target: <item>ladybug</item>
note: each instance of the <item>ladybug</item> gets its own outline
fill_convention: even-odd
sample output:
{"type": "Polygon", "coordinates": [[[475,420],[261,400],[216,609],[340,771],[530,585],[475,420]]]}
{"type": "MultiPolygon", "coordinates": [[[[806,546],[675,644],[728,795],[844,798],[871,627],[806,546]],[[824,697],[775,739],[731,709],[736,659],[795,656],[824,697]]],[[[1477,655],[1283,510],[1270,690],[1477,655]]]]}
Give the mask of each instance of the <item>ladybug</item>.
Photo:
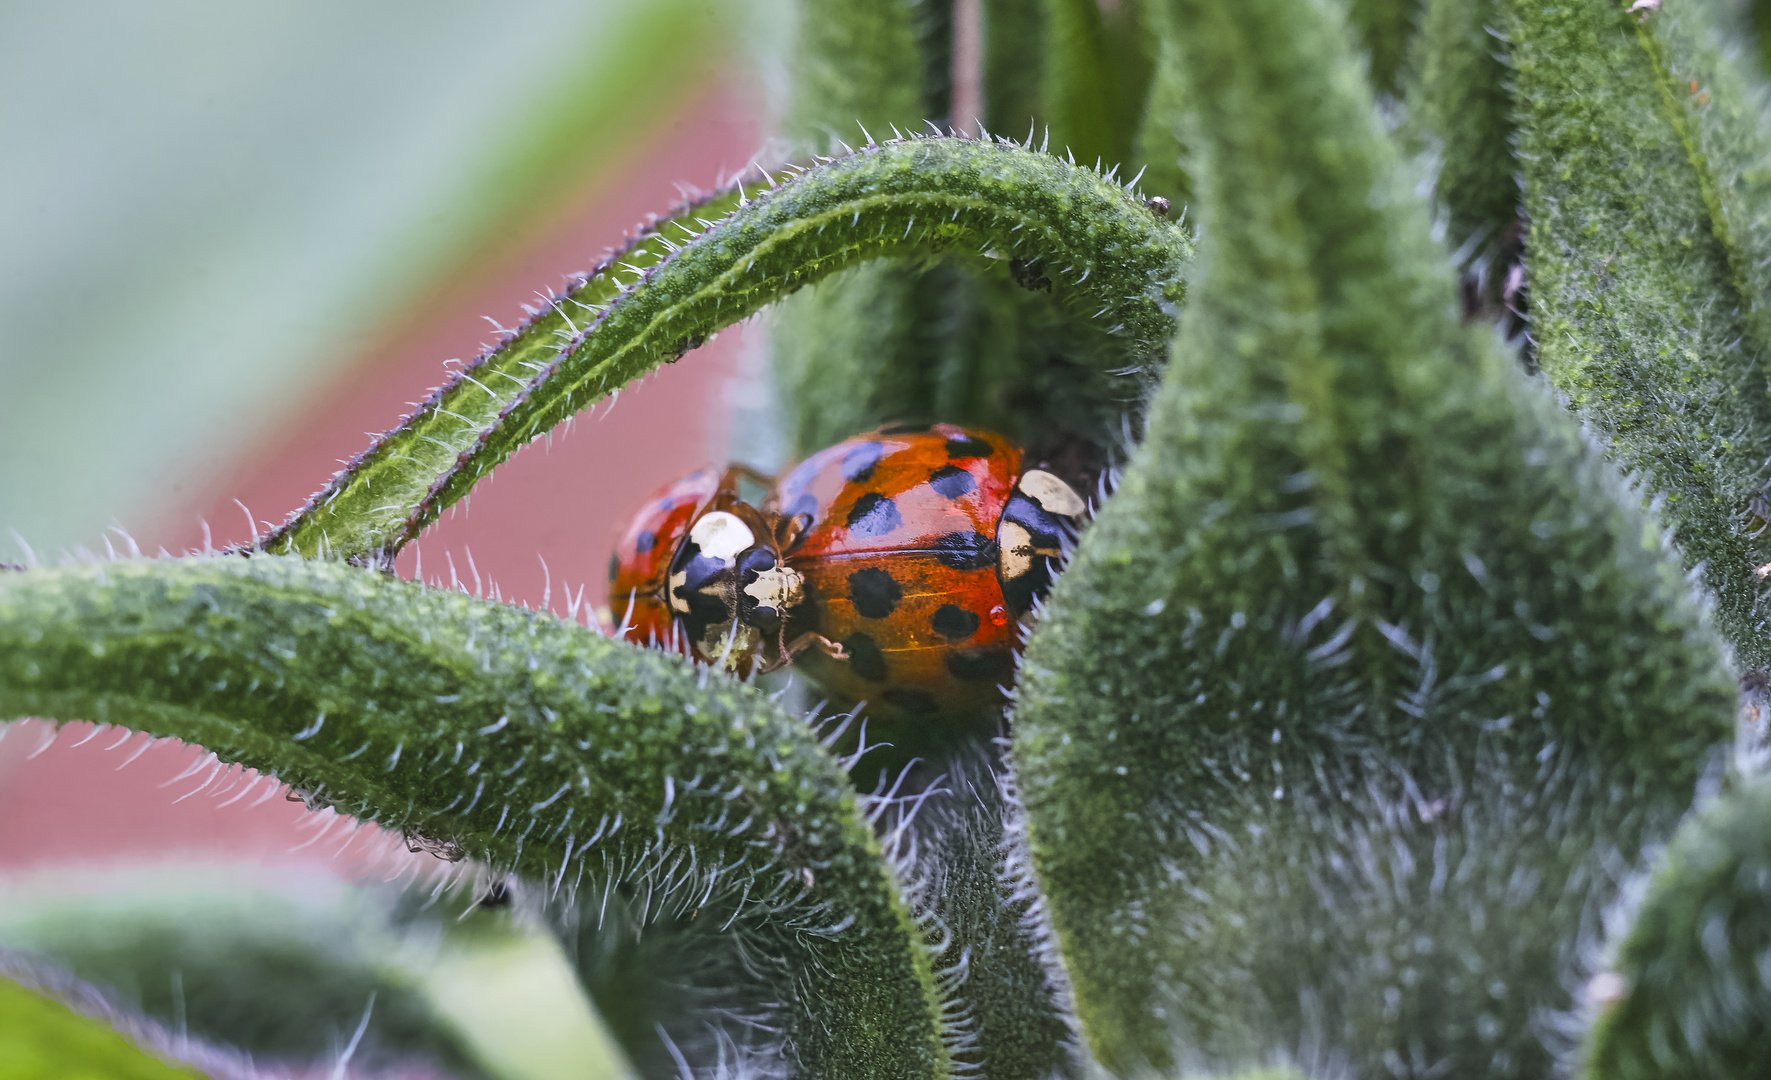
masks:
{"type": "Polygon", "coordinates": [[[620,637],[684,653],[703,663],[718,663],[740,675],[782,667],[792,650],[785,638],[785,611],[803,601],[798,575],[782,566],[774,519],[738,497],[738,480],[745,476],[767,487],[773,480],[736,465],[722,472],[702,469],[657,491],[640,509],[618,540],[609,562],[609,607],[620,637]]]}
{"type": "Polygon", "coordinates": [[[772,485],[745,469],[703,470],[666,487],[643,507],[618,543],[610,565],[612,611],[626,606],[625,632],[643,642],[656,642],[742,674],[772,670],[793,661],[807,676],[839,696],[870,702],[876,715],[969,714],[998,705],[1014,671],[1022,621],[1048,590],[1066,544],[1087,510],[1076,491],[1050,471],[1024,468],[1020,448],[994,432],[942,424],[885,427],[815,453],[772,485]],[[741,501],[736,491],[740,475],[773,487],[759,508],[741,501]]]}
{"type": "Polygon", "coordinates": [[[1087,508],[1075,490],[1051,472],[1024,468],[1021,449],[1000,435],[978,429],[938,424],[888,426],[815,453],[779,480],[768,506],[778,517],[784,561],[801,579],[806,600],[789,614],[792,633],[813,633],[837,646],[803,654],[797,664],[806,675],[841,697],[869,701],[875,714],[917,716],[972,713],[998,705],[1014,673],[1022,621],[1049,589],[1056,569],[1087,508]]]}

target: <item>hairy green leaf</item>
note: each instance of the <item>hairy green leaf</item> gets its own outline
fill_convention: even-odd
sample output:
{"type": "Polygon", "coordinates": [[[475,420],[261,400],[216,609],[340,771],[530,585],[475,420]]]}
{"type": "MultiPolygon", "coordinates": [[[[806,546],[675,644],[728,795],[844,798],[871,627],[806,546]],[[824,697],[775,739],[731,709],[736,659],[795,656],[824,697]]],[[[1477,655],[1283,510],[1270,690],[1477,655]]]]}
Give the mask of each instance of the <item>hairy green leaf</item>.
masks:
{"type": "Polygon", "coordinates": [[[711,200],[637,239],[598,274],[551,299],[547,308],[457,377],[346,469],[262,544],[269,552],[349,558],[381,565],[495,465],[566,418],[782,295],[867,259],[905,252],[952,250],[1039,261],[1058,298],[1118,343],[1118,362],[1149,366],[1166,348],[1183,291],[1177,276],[1192,247],[1182,230],[1165,224],[1115,182],[1014,144],[929,137],[873,145],[785,180],[752,196],[718,222],[688,227],[701,214],[717,214],[727,196],[711,200]],[[664,248],[669,252],[648,268],[630,271],[639,280],[615,293],[614,272],[664,248]],[[665,230],[681,231],[680,246],[665,230]]]}
{"type": "Polygon", "coordinates": [[[1771,399],[1766,392],[1766,256],[1771,256],[1764,141],[1737,74],[1715,54],[1704,9],[1695,3],[1625,15],[1613,0],[1584,0],[1555,6],[1511,2],[1508,23],[1527,215],[1532,329],[1539,362],[1581,418],[1602,434],[1622,468],[1643,473],[1688,560],[1716,598],[1716,623],[1747,665],[1771,664],[1771,637],[1764,634],[1764,584],[1754,571],[1771,560],[1771,505],[1763,500],[1771,469],[1763,447],[1771,437],[1771,399]]]}
{"type": "Polygon", "coordinates": [[[0,574],[0,715],[93,720],[184,739],[288,781],[316,801],[425,839],[439,849],[514,868],[550,893],[637,885],[645,914],[716,911],[793,976],[796,992],[773,1020],[802,1076],[940,1076],[946,1074],[927,959],[846,779],[804,726],[746,686],[663,653],[633,648],[547,616],[395,580],[335,563],[259,557],[97,565],[0,574]]]}
{"type": "Polygon", "coordinates": [[[1617,949],[1612,970],[1596,978],[1589,988],[1589,1007],[1598,1011],[1585,1053],[1585,1074],[1597,1080],[1657,1080],[1690,1077],[1743,1080],[1771,1075],[1771,1045],[1765,1038],[1767,1016],[1771,1016],[1771,781],[1763,776],[1743,782],[1688,821],[1675,837],[1617,949]]]}
{"type": "Polygon", "coordinates": [[[890,842],[914,910],[927,919],[946,1005],[953,1058],[992,1080],[1046,1080],[1083,1075],[1061,967],[1036,911],[1037,895],[1027,863],[1023,837],[1011,826],[1013,810],[993,751],[952,758],[944,775],[882,810],[878,823],[890,842]]]}
{"type": "Polygon", "coordinates": [[[1511,240],[1521,198],[1511,143],[1514,136],[1511,101],[1506,88],[1507,72],[1498,0],[1426,0],[1413,55],[1414,76],[1408,82],[1409,125],[1415,133],[1425,134],[1437,144],[1439,164],[1435,195],[1448,212],[1448,238],[1455,249],[1470,245],[1469,256],[1489,302],[1499,298],[1493,256],[1511,240]]]}
{"type": "Polygon", "coordinates": [[[1381,93],[1396,95],[1424,0],[1348,0],[1347,15],[1367,56],[1371,88],[1381,93]]]}
{"type": "Polygon", "coordinates": [[[1046,893],[1086,1034],[1104,1065],[1124,1074],[1146,1063],[1222,1072],[1288,1062],[1306,1074],[1544,1076],[1553,1065],[1538,1022],[1566,1008],[1619,875],[1677,823],[1711,747],[1729,738],[1733,708],[1729,677],[1655,525],[1622,506],[1615,478],[1482,332],[1460,328],[1450,269],[1406,183],[1333,14],[1309,0],[1174,0],[1191,96],[1201,114],[1206,275],[1194,294],[1145,442],[1057,585],[1028,646],[1017,692],[1015,750],[1039,880],[1046,893]]]}

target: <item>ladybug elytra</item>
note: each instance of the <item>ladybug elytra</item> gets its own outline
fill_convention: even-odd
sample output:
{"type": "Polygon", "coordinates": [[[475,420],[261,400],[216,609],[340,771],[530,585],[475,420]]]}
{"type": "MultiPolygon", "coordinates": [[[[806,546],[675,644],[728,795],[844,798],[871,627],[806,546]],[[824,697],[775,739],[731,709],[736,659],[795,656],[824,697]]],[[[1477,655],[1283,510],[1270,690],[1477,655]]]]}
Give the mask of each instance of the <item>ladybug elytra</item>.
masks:
{"type": "Polygon", "coordinates": [[[775,669],[793,660],[806,675],[841,697],[871,702],[874,712],[910,716],[973,712],[999,704],[1014,671],[1021,621],[1046,592],[1068,541],[1087,509],[1080,495],[1052,472],[1023,468],[1021,450],[1001,436],[977,429],[940,425],[883,427],[813,454],[782,477],[758,507],[740,501],[736,489],[742,469],[699,472],[662,490],[635,516],[611,561],[610,608],[627,606],[626,631],[742,673],[775,669]]]}

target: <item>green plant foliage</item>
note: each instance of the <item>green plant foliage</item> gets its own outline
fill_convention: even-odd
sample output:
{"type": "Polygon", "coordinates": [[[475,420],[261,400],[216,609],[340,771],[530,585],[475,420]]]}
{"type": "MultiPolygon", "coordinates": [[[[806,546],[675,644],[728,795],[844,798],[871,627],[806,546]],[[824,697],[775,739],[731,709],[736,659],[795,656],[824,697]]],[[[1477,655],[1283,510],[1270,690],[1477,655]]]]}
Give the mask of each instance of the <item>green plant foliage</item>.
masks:
{"type": "Polygon", "coordinates": [[[146,1080],[195,1080],[192,1073],[166,1064],[136,1048],[101,1021],[77,1015],[64,1006],[33,993],[8,980],[0,978],[0,1080],[146,1080]]]}
{"type": "Polygon", "coordinates": [[[1049,8],[1042,0],[979,0],[979,64],[981,71],[983,116],[979,118],[992,130],[1005,134],[1030,137],[1035,133],[1040,112],[1041,65],[1049,8]]]}
{"type": "Polygon", "coordinates": [[[944,1075],[929,969],[873,838],[855,813],[853,790],[804,726],[746,687],[663,654],[622,645],[547,616],[396,581],[334,563],[259,556],[29,571],[0,575],[0,716],[92,719],[200,743],[226,759],[251,764],[348,813],[519,872],[553,892],[637,882],[645,891],[644,910],[717,914],[780,959],[794,980],[813,978],[775,1019],[799,1067],[811,1075],[944,1075]]]}
{"type": "MultiPolygon", "coordinates": [[[[1502,20],[1498,0],[1426,0],[1413,52],[1414,73],[1407,97],[1413,130],[1430,132],[1439,157],[1435,196],[1448,213],[1448,238],[1455,249],[1471,245],[1470,256],[1486,277],[1491,257],[1516,219],[1521,198],[1511,146],[1514,128],[1503,53],[1506,45],[1497,35],[1502,20]]],[[[1490,291],[1500,282],[1489,280],[1490,291]]]]}
{"type": "Polygon", "coordinates": [[[1170,24],[1166,5],[1158,3],[1147,6],[1146,16],[1155,30],[1156,50],[1148,100],[1137,136],[1137,156],[1144,169],[1143,186],[1151,193],[1171,200],[1171,213],[1179,220],[1193,196],[1193,187],[1189,172],[1186,128],[1189,122],[1186,88],[1187,77],[1182,68],[1181,49],[1178,30],[1170,24]]]}
{"type": "Polygon", "coordinates": [[[1611,970],[1594,981],[1590,990],[1597,1015],[1585,1053],[1585,1074],[1597,1080],[1669,1080],[1676,1077],[1748,1078],[1771,1075],[1771,1045],[1764,1036],[1771,1017],[1771,780],[1761,777],[1744,782],[1688,821],[1675,837],[1616,953],[1611,970]]]}
{"type": "Polygon", "coordinates": [[[1690,800],[1706,751],[1732,732],[1729,677],[1651,523],[1619,507],[1615,485],[1567,422],[1478,333],[1459,328],[1450,271],[1402,177],[1335,20],[1305,0],[1175,1],[1190,95],[1201,115],[1204,264],[1146,440],[1060,580],[1029,644],[1017,691],[1015,752],[1038,870],[1088,1037],[1103,1064],[1123,1074],[1145,1063],[1220,1070],[1286,1059],[1308,1074],[1543,1076],[1553,1067],[1537,1018],[1565,1008],[1594,922],[1642,845],[1667,835],[1690,800]]]}
{"type": "Polygon", "coordinates": [[[1177,276],[1192,247],[1182,231],[1165,225],[1115,182],[1011,144],[928,137],[873,145],[768,187],[716,222],[701,222],[735,196],[716,196],[656,226],[545,308],[362,455],[262,544],[268,551],[385,562],[499,462],[568,417],[779,297],[870,257],[917,250],[983,251],[1043,264],[1054,292],[1071,310],[1100,323],[1119,348],[1096,362],[1151,365],[1166,347],[1182,292],[1177,276]],[[638,282],[618,289],[614,275],[625,269],[638,282]],[[679,245],[665,234],[673,228],[686,239],[679,245]]]}
{"type": "MultiPolygon", "coordinates": [[[[1083,166],[1002,138],[871,136],[952,110],[953,2],[806,0],[799,12],[789,139],[836,154],[684,207],[549,303],[344,472],[267,542],[231,557],[0,572],[0,715],[95,720],[185,739],[291,782],[310,799],[515,876],[640,1076],[1064,1078],[1163,1074],[1230,1078],[1762,1074],[1771,783],[1739,767],[1680,829],[1734,731],[1737,687],[1763,715],[1762,661],[1757,570],[1771,560],[1764,295],[1771,284],[1770,150],[1723,2],[1315,0],[979,0],[986,121],[1080,148],[1083,166]],[[811,284],[776,321],[776,363],[801,451],[893,418],[991,425],[1021,440],[1142,438],[1034,624],[1015,693],[1008,748],[949,739],[840,761],[806,725],[750,687],[540,614],[396,581],[336,559],[387,569],[399,547],[520,446],[713,333],[811,284]],[[1541,379],[1468,315],[1494,312],[1496,259],[1517,279],[1518,175],[1529,217],[1527,305],[1541,379]],[[1125,183],[1114,166],[1148,167],[1154,194],[1197,203],[1204,246],[1125,183]],[[1440,160],[1435,206],[1419,195],[1401,154],[1427,148],[1440,160]],[[846,775],[938,751],[861,798],[846,775]],[[1440,212],[1461,267],[1433,232],[1440,212]]],[[[124,949],[154,971],[225,941],[124,949]]],[[[351,990],[395,983],[352,968],[351,990]]]]}
{"type": "Polygon", "coordinates": [[[1370,85],[1376,92],[1397,94],[1410,45],[1423,4],[1432,0],[1349,0],[1347,7],[1348,19],[1366,53],[1370,85]]]}
{"type": "Polygon", "coordinates": [[[1583,419],[1603,434],[1621,467],[1644,473],[1684,553],[1715,597],[1717,625],[1749,666],[1771,663],[1771,640],[1761,630],[1763,584],[1753,571],[1771,558],[1758,501],[1771,474],[1764,448],[1771,431],[1771,399],[1766,395],[1765,259],[1771,252],[1764,172],[1738,163],[1762,160],[1765,148],[1736,73],[1721,62],[1706,39],[1706,13],[1696,3],[1626,16],[1609,0],[1551,6],[1509,5],[1512,89],[1520,115],[1520,157],[1529,225],[1529,279],[1537,360],[1583,419]]]}
{"type": "Polygon", "coordinates": [[[788,62],[795,89],[785,126],[789,137],[822,154],[837,155],[843,142],[854,142],[860,125],[883,137],[894,126],[913,132],[921,128],[926,112],[924,63],[920,46],[919,3],[912,0],[803,0],[797,6],[797,38],[788,62]]]}
{"type": "Polygon", "coordinates": [[[1153,68],[1156,41],[1144,14],[1145,0],[1127,0],[1107,10],[1093,0],[1046,0],[1041,123],[1050,128],[1050,146],[1061,155],[1071,155],[1078,162],[1109,167],[1120,163],[1133,171],[1140,166],[1133,158],[1153,68]]]}
{"type": "Polygon", "coordinates": [[[139,879],[133,891],[56,898],[54,904],[26,904],[11,896],[0,915],[0,946],[34,956],[86,983],[113,991],[117,1004],[172,1030],[249,1053],[262,1062],[301,1065],[327,1056],[362,1024],[366,1037],[357,1064],[387,1067],[414,1058],[464,1080],[486,1080],[467,1052],[459,1034],[435,1015],[415,982],[393,965],[386,916],[328,910],[273,893],[211,888],[150,889],[139,879]]]}
{"type": "Polygon", "coordinates": [[[954,1060],[996,1080],[1044,1080],[1081,1075],[1079,1049],[1070,1018],[1061,972],[1053,967],[1043,940],[1045,932],[1033,911],[1037,896],[1021,836],[1010,835],[1011,809],[993,755],[957,756],[937,780],[885,810],[879,819],[883,834],[895,843],[894,858],[912,904],[941,931],[933,947],[944,946],[938,959],[950,1029],[956,1033],[954,1060]]]}

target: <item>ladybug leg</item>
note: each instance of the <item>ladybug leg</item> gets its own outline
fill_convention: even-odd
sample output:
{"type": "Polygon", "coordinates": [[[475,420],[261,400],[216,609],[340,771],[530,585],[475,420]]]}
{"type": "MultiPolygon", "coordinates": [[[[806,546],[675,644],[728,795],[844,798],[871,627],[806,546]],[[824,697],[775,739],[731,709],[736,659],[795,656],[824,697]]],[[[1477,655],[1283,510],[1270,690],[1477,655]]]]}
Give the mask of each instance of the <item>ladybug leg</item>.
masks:
{"type": "Polygon", "coordinates": [[[790,657],[809,647],[815,646],[833,659],[842,660],[849,660],[849,654],[843,645],[814,632],[806,632],[785,645],[783,649],[783,654],[790,657]]]}
{"type": "Polygon", "coordinates": [[[782,551],[789,551],[803,538],[812,521],[812,515],[804,512],[790,516],[777,515],[774,528],[774,532],[777,545],[782,551]]]}

